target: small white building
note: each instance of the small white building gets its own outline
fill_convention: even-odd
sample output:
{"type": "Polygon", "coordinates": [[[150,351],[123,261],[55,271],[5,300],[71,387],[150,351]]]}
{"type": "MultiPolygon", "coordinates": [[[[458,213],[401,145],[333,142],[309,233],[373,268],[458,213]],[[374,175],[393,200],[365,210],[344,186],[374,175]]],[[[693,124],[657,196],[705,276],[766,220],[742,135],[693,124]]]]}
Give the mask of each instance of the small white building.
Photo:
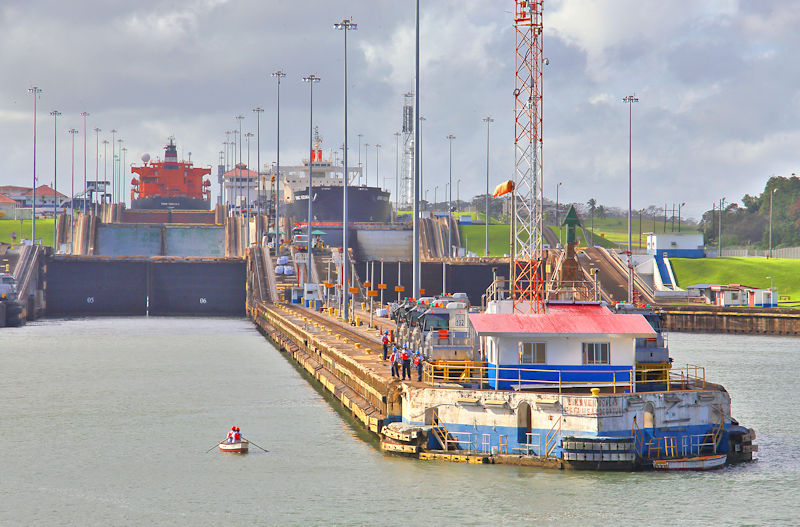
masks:
{"type": "Polygon", "coordinates": [[[689,291],[696,290],[710,304],[723,307],[778,307],[777,298],[777,292],[772,289],[763,289],[737,284],[720,285],[716,284],[698,284],[687,287],[689,291]]]}
{"type": "Polygon", "coordinates": [[[656,338],[656,333],[644,317],[638,314],[615,314],[602,305],[586,305],[548,305],[547,312],[540,314],[489,313],[469,315],[470,321],[479,339],[481,360],[486,360],[490,387],[498,390],[558,387],[565,385],[580,386],[634,386],[636,338],[656,338]]]}
{"type": "Polygon", "coordinates": [[[667,233],[647,233],[647,250],[649,254],[660,257],[689,258],[705,258],[704,239],[703,234],[699,232],[669,232],[667,233]]]}
{"type": "MultiPolygon", "coordinates": [[[[240,163],[233,169],[223,174],[223,203],[229,206],[244,207],[249,203],[251,204],[256,202],[258,198],[259,174],[256,172],[248,169],[245,164],[240,163]]],[[[268,201],[269,196],[261,196],[268,201]]]]}

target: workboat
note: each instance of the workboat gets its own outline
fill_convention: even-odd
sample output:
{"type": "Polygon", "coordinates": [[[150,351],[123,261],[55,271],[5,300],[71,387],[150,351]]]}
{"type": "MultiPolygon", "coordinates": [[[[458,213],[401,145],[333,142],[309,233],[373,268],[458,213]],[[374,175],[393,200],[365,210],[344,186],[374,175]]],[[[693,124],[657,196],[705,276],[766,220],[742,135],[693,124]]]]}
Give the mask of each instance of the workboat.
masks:
{"type": "Polygon", "coordinates": [[[653,468],[657,470],[667,470],[671,471],[680,470],[691,470],[702,471],[720,468],[724,465],[727,459],[727,454],[719,454],[703,456],[652,460],[653,468]]]}
{"type": "Polygon", "coordinates": [[[232,453],[247,453],[249,448],[249,440],[243,440],[230,443],[226,441],[219,441],[219,449],[221,452],[232,453]]]}

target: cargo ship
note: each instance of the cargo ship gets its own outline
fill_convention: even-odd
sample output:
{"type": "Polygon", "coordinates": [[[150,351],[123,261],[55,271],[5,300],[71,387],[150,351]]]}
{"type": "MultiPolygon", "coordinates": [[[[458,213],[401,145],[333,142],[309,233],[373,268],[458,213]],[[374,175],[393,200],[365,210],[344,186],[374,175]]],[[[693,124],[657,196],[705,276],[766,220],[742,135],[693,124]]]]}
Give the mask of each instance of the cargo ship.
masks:
{"type": "Polygon", "coordinates": [[[169,209],[192,210],[210,210],[211,182],[202,178],[211,173],[210,168],[193,168],[191,161],[178,161],[176,145],[172,136],[165,148],[164,162],[158,160],[151,163],[149,154],[143,154],[142,159],[143,165],[131,167],[131,171],[139,176],[131,179],[131,209],[169,209]]]}
{"type": "MultiPolygon", "coordinates": [[[[312,205],[313,222],[325,223],[330,222],[341,222],[343,214],[343,165],[330,158],[323,160],[322,140],[319,133],[315,131],[311,161],[303,160],[300,166],[281,167],[282,193],[285,204],[285,214],[296,222],[306,222],[308,213],[308,174],[310,165],[313,172],[312,205]]],[[[361,166],[348,166],[349,183],[348,187],[349,215],[348,220],[352,222],[365,222],[388,223],[392,221],[392,206],[389,192],[379,187],[360,184],[361,174],[361,166]]]]}

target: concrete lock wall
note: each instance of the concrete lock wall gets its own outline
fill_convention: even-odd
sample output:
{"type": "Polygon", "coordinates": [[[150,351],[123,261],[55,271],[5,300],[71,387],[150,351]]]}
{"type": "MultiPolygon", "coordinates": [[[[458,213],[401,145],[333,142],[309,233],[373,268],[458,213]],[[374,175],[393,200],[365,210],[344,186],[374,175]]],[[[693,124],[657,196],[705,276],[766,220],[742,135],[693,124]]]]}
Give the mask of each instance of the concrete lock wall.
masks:
{"type": "Polygon", "coordinates": [[[179,227],[166,227],[166,256],[197,256],[220,257],[224,256],[225,236],[224,227],[195,227],[191,228],[179,227]]]}
{"type": "Polygon", "coordinates": [[[367,260],[378,260],[383,258],[385,262],[391,261],[394,262],[405,259],[409,259],[412,254],[412,246],[413,234],[411,230],[373,230],[359,229],[356,233],[355,247],[360,259],[367,260]]]}
{"type": "Polygon", "coordinates": [[[95,255],[104,256],[152,256],[161,254],[161,230],[160,226],[99,225],[98,228],[95,255]]]}
{"type": "Polygon", "coordinates": [[[244,260],[221,263],[167,263],[153,265],[151,269],[151,280],[150,315],[198,314],[238,316],[245,316],[246,289],[246,268],[244,260]]]}
{"type": "Polygon", "coordinates": [[[76,315],[146,315],[147,293],[147,272],[145,262],[65,260],[51,260],[47,262],[45,290],[46,300],[46,315],[51,316],[76,315]]]}

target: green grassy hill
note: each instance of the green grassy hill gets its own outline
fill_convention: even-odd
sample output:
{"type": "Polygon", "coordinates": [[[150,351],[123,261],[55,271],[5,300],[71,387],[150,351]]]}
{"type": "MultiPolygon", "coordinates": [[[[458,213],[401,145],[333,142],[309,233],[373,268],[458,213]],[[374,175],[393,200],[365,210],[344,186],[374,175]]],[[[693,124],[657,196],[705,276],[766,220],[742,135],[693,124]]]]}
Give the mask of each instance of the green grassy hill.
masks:
{"type": "MultiPolygon", "coordinates": [[[[0,220],[0,243],[12,244],[13,243],[20,243],[22,238],[31,239],[32,222],[29,220],[5,220],[0,220]],[[12,243],[11,234],[12,232],[16,233],[16,241],[12,243]]],[[[54,220],[52,219],[37,219],[36,224],[36,237],[41,238],[44,245],[53,246],[54,240],[54,220]]]]}
{"type": "Polygon", "coordinates": [[[674,258],[670,259],[678,284],[682,288],[701,283],[716,284],[729,284],[733,283],[762,288],[770,288],[770,275],[780,301],[786,301],[787,295],[791,301],[800,301],[800,260],[792,259],[771,259],[751,257],[727,257],[719,258],[685,259],[674,258]]]}
{"type": "MultiPolygon", "coordinates": [[[[489,242],[490,256],[501,256],[510,253],[509,231],[511,227],[507,224],[489,224],[489,242]]],[[[473,251],[481,257],[484,253],[485,231],[485,225],[459,225],[459,230],[461,238],[467,249],[473,251]]],[[[610,248],[616,247],[616,244],[602,237],[596,235],[594,239],[595,244],[603,247],[610,248]]],[[[587,246],[587,243],[583,229],[578,228],[578,239],[579,245],[587,246]]],[[[558,236],[558,232],[555,227],[550,227],[558,236]]]]}

